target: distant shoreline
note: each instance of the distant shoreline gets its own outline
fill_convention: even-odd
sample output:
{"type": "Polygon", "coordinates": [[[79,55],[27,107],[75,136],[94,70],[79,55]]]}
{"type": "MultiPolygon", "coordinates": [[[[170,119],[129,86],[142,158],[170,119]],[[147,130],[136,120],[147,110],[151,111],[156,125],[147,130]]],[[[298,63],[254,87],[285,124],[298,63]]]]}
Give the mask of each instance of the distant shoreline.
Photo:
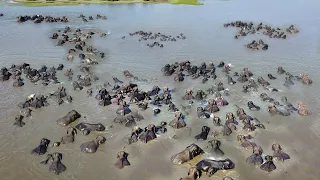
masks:
{"type": "Polygon", "coordinates": [[[6,1],[6,3],[13,4],[19,3],[14,1],[15,0],[7,0],[9,1],[6,1]]]}
{"type": "Polygon", "coordinates": [[[72,6],[84,4],[88,5],[91,4],[176,4],[195,5],[202,5],[197,1],[199,0],[151,0],[147,1],[143,0],[120,0],[116,1],[108,0],[10,0],[6,2],[12,5],[31,6],[35,6],[33,7],[40,6],[72,6]]]}

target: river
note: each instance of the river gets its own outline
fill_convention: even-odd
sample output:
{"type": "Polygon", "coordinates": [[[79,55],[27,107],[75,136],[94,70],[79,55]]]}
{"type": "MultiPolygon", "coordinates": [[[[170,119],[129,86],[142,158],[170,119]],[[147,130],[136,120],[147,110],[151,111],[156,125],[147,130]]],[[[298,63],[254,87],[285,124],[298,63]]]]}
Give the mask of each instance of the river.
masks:
{"type": "MultiPolygon", "coordinates": [[[[174,5],[162,4],[156,5],[140,4],[118,5],[86,5],[58,7],[38,7],[0,6],[0,12],[5,14],[0,19],[0,57],[1,67],[17,63],[26,62],[39,69],[43,65],[57,65],[62,62],[66,67],[75,69],[79,63],[75,60],[71,62],[66,60],[66,49],[56,46],[49,38],[53,31],[65,27],[63,23],[47,24],[49,23],[36,24],[29,22],[20,24],[16,23],[16,16],[38,14],[57,16],[67,16],[71,22],[67,24],[72,28],[85,28],[112,33],[106,37],[93,39],[96,48],[106,53],[106,58],[92,69],[100,78],[99,83],[112,80],[112,75],[129,82],[122,76],[122,71],[126,69],[141,78],[157,77],[160,81],[151,83],[139,83],[144,89],[156,85],[182,89],[174,94],[176,104],[186,103],[180,100],[186,88],[210,87],[213,82],[202,85],[190,80],[179,84],[174,83],[172,77],[162,77],[161,67],[167,63],[184,60],[189,60],[194,63],[209,62],[217,63],[221,61],[232,64],[236,72],[247,66],[256,76],[263,76],[266,80],[268,72],[276,75],[276,68],[280,65],[293,74],[308,73],[314,82],[310,87],[297,83],[289,90],[282,85],[284,77],[277,76],[278,80],[272,81],[272,85],[283,91],[270,95],[278,99],[285,94],[294,105],[300,100],[309,106],[312,115],[305,118],[293,113],[290,117],[270,116],[266,110],[267,104],[260,101],[257,94],[242,95],[240,82],[233,86],[227,85],[232,95],[226,98],[231,104],[217,114],[224,119],[225,113],[236,110],[233,103],[244,107],[248,98],[263,108],[261,112],[249,112],[266,124],[266,130],[258,130],[253,140],[265,150],[263,155],[272,154],[271,145],[274,141],[280,144],[291,157],[290,161],[276,162],[277,170],[268,174],[259,169],[248,164],[244,161],[251,153],[240,148],[236,141],[235,133],[229,137],[220,137],[222,144],[221,148],[229,158],[237,164],[235,170],[219,172],[210,179],[221,179],[225,175],[241,180],[265,180],[269,179],[290,180],[300,179],[320,180],[318,147],[320,149],[320,129],[319,114],[320,110],[319,93],[320,84],[317,79],[320,75],[320,49],[319,40],[320,2],[315,0],[304,1],[300,0],[266,1],[258,0],[254,1],[250,0],[210,1],[206,0],[203,6],[174,5]],[[236,20],[251,21],[256,23],[263,22],[273,26],[282,27],[294,24],[300,29],[300,33],[289,36],[286,40],[270,39],[262,35],[251,35],[238,40],[233,38],[236,28],[223,28],[223,23],[236,20]],[[166,42],[164,48],[148,48],[144,42],[140,42],[134,37],[128,37],[128,33],[138,30],[157,32],[173,35],[185,34],[188,39],[175,42],[166,42]],[[269,51],[250,51],[243,46],[258,37],[269,44],[269,51]],[[88,15],[108,15],[108,21],[96,20],[85,23],[76,17],[81,13],[88,15]],[[127,35],[126,39],[120,38],[127,35]]],[[[85,90],[78,92],[73,91],[69,81],[62,75],[58,75],[69,93],[74,98],[74,102],[57,106],[54,102],[48,107],[35,110],[31,118],[25,120],[26,124],[23,128],[13,126],[14,117],[20,110],[16,105],[31,93],[45,94],[57,89],[57,84],[46,87],[32,85],[28,80],[22,88],[12,88],[12,80],[0,83],[0,173],[3,180],[29,179],[49,180],[53,179],[102,180],[149,180],[178,179],[186,175],[189,165],[175,166],[170,163],[170,157],[194,141],[192,136],[178,140],[169,139],[176,133],[184,133],[171,130],[153,142],[146,144],[141,143],[128,146],[122,140],[123,136],[129,133],[129,129],[113,123],[115,106],[99,107],[95,98],[87,98],[85,90]],[[33,156],[29,152],[37,146],[41,138],[45,137],[53,141],[59,140],[66,130],[57,124],[56,120],[73,109],[78,111],[88,119],[81,118],[78,122],[84,121],[94,123],[100,122],[108,126],[115,125],[107,131],[102,133],[107,139],[106,144],[100,146],[96,154],[84,154],[80,152],[79,144],[94,139],[97,133],[84,136],[80,133],[73,144],[62,145],[58,148],[49,148],[49,152],[62,152],[67,171],[58,176],[48,171],[48,166],[39,163],[46,157],[33,156]],[[116,155],[123,147],[129,154],[130,167],[119,170],[115,168],[116,155]]],[[[173,114],[164,113],[155,118],[149,112],[142,112],[146,119],[138,125],[157,124],[162,120],[171,121],[173,114]]],[[[195,119],[193,112],[187,122],[192,128],[192,135],[199,133],[202,125],[212,126],[212,121],[195,119]]],[[[207,142],[195,142],[203,148],[207,142]]],[[[217,75],[225,79],[219,69],[217,75]]],[[[200,179],[206,179],[205,175],[200,179]]]]}

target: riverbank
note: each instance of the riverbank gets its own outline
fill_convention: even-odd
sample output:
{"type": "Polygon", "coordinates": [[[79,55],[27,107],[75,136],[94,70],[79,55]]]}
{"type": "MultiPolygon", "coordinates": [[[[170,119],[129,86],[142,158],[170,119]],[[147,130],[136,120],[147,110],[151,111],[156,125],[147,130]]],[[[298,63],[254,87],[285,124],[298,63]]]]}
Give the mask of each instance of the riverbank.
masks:
{"type": "Polygon", "coordinates": [[[15,0],[11,2],[13,5],[32,6],[71,6],[85,4],[138,4],[136,3],[145,4],[158,4],[162,3],[173,4],[197,5],[203,5],[197,1],[199,0],[15,0]]]}

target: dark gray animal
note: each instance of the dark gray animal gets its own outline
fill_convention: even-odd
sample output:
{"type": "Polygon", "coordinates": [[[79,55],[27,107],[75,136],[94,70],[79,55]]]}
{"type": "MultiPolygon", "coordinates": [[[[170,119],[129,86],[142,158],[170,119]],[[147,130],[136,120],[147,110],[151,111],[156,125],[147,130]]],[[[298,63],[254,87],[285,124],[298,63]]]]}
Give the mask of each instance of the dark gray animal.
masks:
{"type": "Polygon", "coordinates": [[[207,140],[208,135],[210,131],[210,128],[207,126],[203,126],[201,130],[201,133],[195,136],[195,139],[198,140],[207,140]]]}
{"type": "Polygon", "coordinates": [[[195,157],[199,155],[204,153],[204,152],[199,146],[195,144],[192,144],[188,146],[182,151],[173,155],[171,158],[171,162],[174,164],[182,164],[191,160],[195,157]]]}
{"type": "Polygon", "coordinates": [[[57,120],[57,123],[61,125],[66,126],[75,121],[82,116],[77,112],[78,111],[73,110],[69,112],[68,113],[68,114],[61,118],[57,120]]]}
{"type": "Polygon", "coordinates": [[[74,141],[75,135],[77,135],[77,132],[75,128],[71,127],[70,126],[67,130],[67,134],[65,136],[61,137],[60,141],[59,142],[55,142],[54,145],[55,146],[59,146],[61,142],[62,144],[73,143],[74,141]]]}
{"type": "Polygon", "coordinates": [[[233,169],[235,166],[235,164],[228,158],[223,160],[218,160],[204,159],[200,161],[200,162],[196,164],[196,168],[199,170],[206,172],[206,174],[210,177],[216,172],[219,170],[226,170],[233,169]]]}
{"type": "Polygon", "coordinates": [[[276,167],[273,161],[273,157],[269,155],[267,155],[266,157],[265,155],[265,159],[266,161],[260,166],[260,170],[261,169],[265,171],[270,172],[276,169],[276,167]]]}
{"type": "Polygon", "coordinates": [[[105,130],[105,126],[103,124],[99,123],[95,124],[85,123],[82,122],[80,123],[79,124],[75,126],[78,130],[83,131],[81,132],[85,135],[87,135],[92,131],[103,131],[105,130]]]}
{"type": "Polygon", "coordinates": [[[224,155],[224,152],[220,149],[221,143],[221,141],[217,140],[212,140],[210,141],[209,141],[206,150],[207,148],[208,152],[214,154],[215,158],[217,156],[219,157],[224,155]]]}
{"type": "Polygon", "coordinates": [[[286,153],[282,151],[282,147],[278,144],[276,143],[272,145],[272,150],[274,151],[273,156],[275,158],[278,160],[282,161],[290,159],[290,156],[286,153]]]}
{"type": "Polygon", "coordinates": [[[47,138],[42,138],[40,142],[40,145],[34,149],[32,150],[31,154],[43,155],[44,154],[47,152],[47,148],[50,143],[50,140],[46,139],[47,138]]]}
{"type": "Polygon", "coordinates": [[[25,124],[26,123],[22,121],[24,117],[25,116],[19,115],[18,114],[15,118],[15,123],[12,125],[15,125],[19,127],[23,127],[25,124]]]}
{"type": "Polygon", "coordinates": [[[124,168],[125,166],[129,166],[131,165],[127,158],[128,158],[128,156],[129,154],[123,151],[119,152],[117,155],[117,159],[118,159],[116,163],[115,164],[116,167],[120,169],[124,168]]]}
{"type": "Polygon", "coordinates": [[[49,154],[48,155],[47,159],[41,162],[43,164],[47,164],[50,159],[52,162],[52,163],[49,168],[49,171],[54,173],[58,175],[66,170],[66,167],[61,163],[62,157],[62,155],[63,154],[55,152],[57,153],[49,154]]]}
{"type": "Polygon", "coordinates": [[[247,163],[260,166],[263,162],[263,159],[261,155],[262,155],[263,151],[261,147],[259,146],[254,146],[253,149],[253,154],[246,159],[246,161],[247,163]]]}
{"type": "Polygon", "coordinates": [[[87,142],[86,142],[80,145],[81,152],[90,153],[95,153],[97,150],[99,146],[100,145],[105,143],[106,139],[105,137],[98,135],[100,136],[95,137],[97,138],[91,141],[87,142]]]}

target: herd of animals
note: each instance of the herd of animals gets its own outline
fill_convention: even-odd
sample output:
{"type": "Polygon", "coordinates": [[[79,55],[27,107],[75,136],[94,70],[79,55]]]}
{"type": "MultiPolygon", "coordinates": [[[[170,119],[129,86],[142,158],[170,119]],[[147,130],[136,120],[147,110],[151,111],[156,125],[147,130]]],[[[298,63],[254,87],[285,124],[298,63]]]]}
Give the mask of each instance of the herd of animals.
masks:
{"type": "MultiPolygon", "coordinates": [[[[224,27],[234,27],[238,28],[237,34],[233,37],[238,40],[241,36],[243,37],[248,35],[249,34],[253,34],[262,33],[262,34],[267,36],[270,38],[282,39],[286,39],[289,34],[298,33],[299,33],[299,31],[294,25],[290,25],[288,28],[282,29],[278,28],[274,28],[271,26],[261,23],[257,25],[255,25],[251,22],[236,21],[234,22],[226,23],[225,22],[224,27]]],[[[260,49],[264,50],[268,50],[269,46],[261,40],[258,41],[254,40],[252,42],[247,44],[246,46],[248,49],[255,50],[260,50],[260,49]]]]}
{"type": "MultiPolygon", "coordinates": [[[[130,36],[140,36],[139,41],[157,40],[158,39],[162,42],[176,42],[178,38],[179,39],[183,39],[182,40],[186,39],[186,36],[182,33],[181,32],[178,36],[166,35],[159,32],[157,33],[148,32],[141,30],[140,31],[132,32],[134,33],[129,33],[130,36]]],[[[164,46],[163,44],[156,41],[152,42],[154,43],[147,43],[146,45],[151,48],[156,46],[157,47],[163,48],[164,46]]],[[[125,39],[126,37],[127,36],[123,36],[122,39],[125,39]]]]}
{"type": "MultiPolygon", "coordinates": [[[[202,154],[206,151],[216,157],[223,158],[225,153],[220,148],[222,142],[216,137],[221,136],[229,136],[240,128],[249,132],[267,128],[256,118],[251,116],[242,108],[237,106],[237,110],[235,114],[231,112],[226,113],[225,121],[214,114],[226,106],[230,106],[225,97],[230,95],[228,89],[224,87],[224,83],[231,85],[238,83],[243,83],[243,94],[263,88],[272,92],[278,92],[276,88],[270,87],[270,83],[262,77],[257,77],[257,83],[253,78],[253,74],[248,68],[244,68],[242,72],[232,72],[231,66],[222,61],[216,65],[212,63],[192,64],[189,60],[165,65],[162,70],[164,76],[174,76],[173,80],[179,83],[188,78],[199,80],[203,83],[208,83],[209,79],[217,80],[216,69],[221,69],[227,77],[227,82],[219,81],[207,90],[199,90],[194,93],[191,89],[187,89],[182,99],[188,102],[189,106],[178,108],[173,102],[172,95],[176,90],[163,87],[155,86],[147,91],[140,89],[137,84],[124,82],[116,77],[112,77],[114,82],[113,86],[108,82],[97,86],[97,93],[95,98],[100,106],[119,106],[116,112],[117,116],[113,121],[131,129],[131,134],[125,138],[128,144],[140,142],[147,143],[157,138],[159,134],[167,132],[168,126],[175,129],[190,128],[185,120],[188,115],[186,110],[192,108],[195,103],[201,101],[204,107],[196,107],[198,119],[211,119],[214,127],[202,126],[200,133],[193,138],[197,141],[208,141],[208,145],[205,150],[193,143],[171,157],[171,163],[176,164],[183,164],[202,154]],[[168,123],[163,121],[158,125],[150,124],[146,127],[137,127],[137,121],[145,120],[140,112],[148,110],[150,105],[154,106],[153,110],[154,116],[166,109],[174,115],[173,119],[168,123]],[[137,106],[140,111],[133,111],[131,106],[137,106]],[[210,132],[215,135],[211,137],[210,132]]],[[[94,92],[90,86],[99,79],[91,70],[91,66],[97,64],[105,57],[104,53],[95,48],[86,41],[96,34],[104,38],[105,33],[89,31],[87,32],[79,28],[74,29],[68,26],[52,34],[51,39],[57,41],[57,46],[63,46],[68,48],[67,60],[71,61],[75,58],[81,59],[79,67],[82,75],[77,75],[75,80],[72,68],[64,70],[64,74],[72,83],[74,91],[81,91],[86,87],[88,97],[92,97],[94,92]]],[[[83,116],[77,110],[73,110],[57,120],[58,124],[66,128],[66,133],[59,141],[53,142],[46,138],[42,138],[38,147],[34,148],[31,153],[37,155],[48,154],[46,159],[40,163],[45,164],[50,163],[49,171],[59,174],[65,171],[66,167],[62,162],[62,154],[58,152],[47,154],[47,150],[49,146],[58,148],[61,144],[74,143],[77,131],[81,131],[83,135],[106,130],[105,126],[100,123],[91,123],[81,122],[74,126],[70,125],[83,116]]],[[[19,87],[24,85],[24,79],[28,79],[32,83],[46,86],[50,83],[59,84],[56,74],[66,68],[62,65],[48,67],[44,65],[39,69],[33,68],[27,62],[19,65],[13,65],[9,68],[4,67],[1,69],[0,80],[5,81],[13,80],[13,86],[19,87]]],[[[275,160],[285,161],[291,158],[284,152],[280,144],[275,143],[271,145],[272,155],[266,154],[263,159],[264,150],[252,140],[254,136],[238,134],[236,137],[241,147],[252,150],[252,155],[245,160],[250,164],[258,166],[265,171],[270,172],[276,169],[275,160]]],[[[14,125],[21,127],[27,125],[23,120],[31,116],[33,109],[39,109],[50,105],[49,101],[55,101],[60,105],[66,101],[72,103],[73,98],[66,93],[66,88],[61,85],[57,90],[46,95],[40,95],[31,94],[17,106],[22,109],[15,119],[14,125]]],[[[235,168],[235,163],[229,158],[214,160],[205,158],[189,169],[187,176],[179,180],[197,180],[204,171],[209,177],[219,170],[229,170],[235,168]]],[[[267,110],[271,115],[287,116],[296,112],[302,116],[311,115],[306,105],[300,102],[296,107],[288,101],[287,97],[283,96],[280,102],[261,92],[260,97],[262,101],[270,103],[267,110]]],[[[279,66],[277,72],[280,78],[284,78],[284,86],[289,87],[298,82],[308,85],[313,83],[307,74],[293,75],[279,66]]],[[[21,16],[17,17],[19,23],[31,20],[35,23],[48,22],[68,22],[68,18],[36,15],[34,16],[21,16]]],[[[266,28],[270,37],[279,32],[261,24],[256,29],[250,24],[238,22],[225,24],[226,27],[231,26],[242,27],[240,35],[266,28]]],[[[80,151],[86,153],[95,153],[101,145],[107,141],[103,135],[97,135],[95,139],[80,145],[80,151]]],[[[159,33],[154,34],[142,31],[138,31],[130,34],[131,36],[136,34],[141,35],[143,39],[153,39],[160,38],[171,41],[174,37],[163,35],[159,33]]],[[[119,150],[115,166],[121,169],[130,165],[127,152],[119,150]]],[[[140,81],[148,81],[136,77],[126,69],[123,73],[124,78],[140,81]]],[[[262,111],[260,107],[250,100],[247,104],[249,111],[262,111]]],[[[267,77],[271,81],[278,78],[269,73],[267,77]]],[[[98,14],[95,19],[108,19],[98,14]]],[[[86,17],[82,14],[78,17],[86,21],[86,17]]],[[[232,180],[232,178],[225,176],[223,180],[232,180]]],[[[93,20],[93,16],[89,16],[89,20],[93,20]]],[[[181,38],[186,39],[182,33],[181,38]]],[[[290,25],[289,31],[293,31],[290,25]]],[[[285,35],[280,33],[282,38],[285,35]]]]}
{"type": "MultiPolygon", "coordinates": [[[[45,22],[49,23],[58,22],[62,22],[66,23],[69,22],[68,18],[66,16],[58,17],[47,16],[39,15],[32,15],[34,16],[27,15],[21,16],[23,15],[19,16],[18,15],[17,20],[20,24],[21,23],[29,21],[33,21],[35,23],[40,23],[45,22]]],[[[88,22],[88,20],[94,20],[93,16],[89,16],[88,18],[88,19],[83,14],[80,14],[79,18],[83,18],[81,19],[85,22],[88,22]]],[[[97,14],[96,17],[96,19],[102,19],[106,20],[107,18],[106,16],[102,16],[99,14],[97,14]]],[[[3,14],[2,15],[3,17],[3,14]]]]}

